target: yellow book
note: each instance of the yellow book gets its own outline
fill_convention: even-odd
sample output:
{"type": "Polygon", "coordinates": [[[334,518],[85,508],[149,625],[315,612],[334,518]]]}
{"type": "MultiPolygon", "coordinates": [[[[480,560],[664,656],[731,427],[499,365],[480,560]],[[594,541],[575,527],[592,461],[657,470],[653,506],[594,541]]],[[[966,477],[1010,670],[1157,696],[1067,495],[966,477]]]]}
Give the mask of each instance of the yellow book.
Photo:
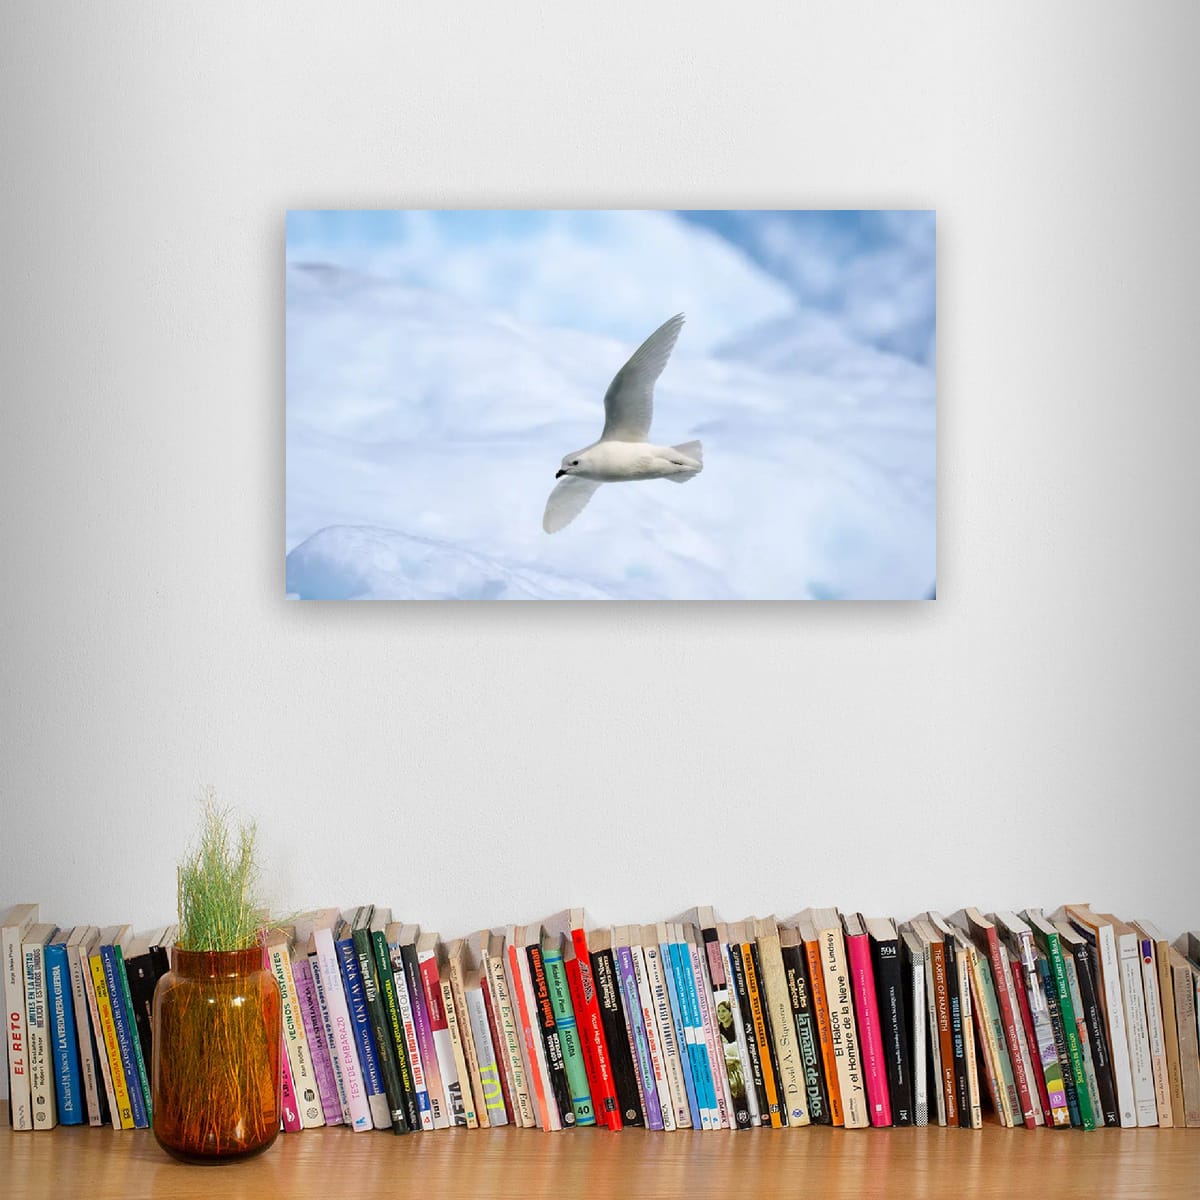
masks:
{"type": "Polygon", "coordinates": [[[102,957],[98,952],[89,956],[88,964],[96,995],[97,1009],[100,1020],[100,1030],[109,1064],[117,1113],[121,1129],[134,1129],[133,1111],[119,1049],[109,993],[105,977],[102,957]]]}

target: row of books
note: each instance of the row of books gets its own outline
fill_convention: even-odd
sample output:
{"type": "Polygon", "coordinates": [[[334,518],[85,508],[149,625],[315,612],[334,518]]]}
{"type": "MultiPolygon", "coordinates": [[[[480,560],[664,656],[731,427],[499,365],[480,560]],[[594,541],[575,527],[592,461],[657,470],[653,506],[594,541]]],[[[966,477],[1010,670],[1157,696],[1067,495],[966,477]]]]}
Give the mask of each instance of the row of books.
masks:
{"type": "MultiPolygon", "coordinates": [[[[695,908],[669,922],[587,930],[583,909],[565,910],[536,925],[487,930],[447,942],[374,906],[310,913],[263,936],[264,963],[279,983],[283,1010],[283,1129],[293,1131],[326,1125],[407,1132],[511,1125],[552,1130],[582,1126],[712,1130],[821,1124],[854,1128],[936,1124],[975,1129],[989,1110],[1005,1126],[1064,1128],[1200,1126],[1200,932],[1185,933],[1172,945],[1148,922],[1126,923],[1082,904],[1055,911],[923,913],[904,923],[813,907],[784,920],[718,921],[711,908],[695,908]]],[[[171,926],[134,937],[128,926],[58,931],[27,904],[8,913],[2,925],[11,1119],[16,1129],[45,1129],[60,1123],[144,1127],[152,1121],[150,1008],[154,985],[168,968],[171,926]]]]}

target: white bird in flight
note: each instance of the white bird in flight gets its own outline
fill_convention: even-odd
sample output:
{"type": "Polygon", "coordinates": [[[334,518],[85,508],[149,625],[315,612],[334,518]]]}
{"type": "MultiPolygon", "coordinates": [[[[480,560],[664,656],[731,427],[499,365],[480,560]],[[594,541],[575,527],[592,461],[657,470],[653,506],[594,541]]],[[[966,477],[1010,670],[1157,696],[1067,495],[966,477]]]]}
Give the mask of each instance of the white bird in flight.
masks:
{"type": "Polygon", "coordinates": [[[551,534],[564,528],[581,513],[600,484],[663,478],[683,484],[702,470],[702,444],[697,440],[674,446],[655,445],[647,441],[653,413],[653,389],[674,347],[685,318],[679,313],[653,332],[615,376],[605,395],[605,423],[599,441],[564,457],[555,478],[559,480],[548,499],[543,520],[544,531],[551,534]]]}

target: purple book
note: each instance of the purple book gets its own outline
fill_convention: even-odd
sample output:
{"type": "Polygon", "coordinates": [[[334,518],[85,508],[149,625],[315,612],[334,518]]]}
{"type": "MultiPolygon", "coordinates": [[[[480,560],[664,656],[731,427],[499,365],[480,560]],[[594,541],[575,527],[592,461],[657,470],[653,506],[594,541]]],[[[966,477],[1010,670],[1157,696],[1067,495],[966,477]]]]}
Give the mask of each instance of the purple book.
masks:
{"type": "Polygon", "coordinates": [[[647,1128],[654,1130],[663,1130],[663,1121],[644,1018],[639,995],[631,950],[627,945],[615,947],[621,996],[625,1007],[628,1026],[634,1045],[636,1067],[641,1081],[647,1128]]]}
{"type": "MultiPolygon", "coordinates": [[[[332,1070],[336,1096],[341,1107],[341,1122],[349,1124],[351,1121],[350,1107],[345,1092],[344,1079],[340,1063],[334,1048],[334,1030],[324,994],[323,981],[319,966],[317,952],[308,954],[309,972],[317,1002],[317,1009],[321,1024],[320,1030],[332,1070]]],[[[321,1090],[324,1105],[324,1089],[321,1090]]]]}
{"type": "Polygon", "coordinates": [[[310,964],[306,956],[300,955],[293,961],[292,966],[295,988],[301,1011],[302,1021],[312,1057],[314,1071],[326,1124],[331,1125],[341,1124],[343,1120],[341,1102],[325,1032],[316,986],[310,964]]]}

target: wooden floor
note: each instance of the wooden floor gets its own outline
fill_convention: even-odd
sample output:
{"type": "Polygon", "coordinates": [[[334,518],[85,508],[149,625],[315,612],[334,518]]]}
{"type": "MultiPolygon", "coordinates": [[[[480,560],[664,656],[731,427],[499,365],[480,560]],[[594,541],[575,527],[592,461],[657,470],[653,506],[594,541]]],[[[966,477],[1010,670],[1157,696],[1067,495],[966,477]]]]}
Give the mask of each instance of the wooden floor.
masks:
{"type": "Polygon", "coordinates": [[[13,1134],[6,1126],[0,1131],[0,1196],[13,1200],[29,1197],[123,1200],[134,1197],[274,1200],[332,1200],[352,1196],[532,1200],[535,1196],[673,1200],[797,1197],[883,1198],[1067,1200],[1200,1198],[1200,1130],[1067,1132],[1007,1130],[992,1125],[977,1133],[939,1128],[848,1132],[828,1129],[762,1130],[734,1134],[571,1131],[555,1134],[516,1130],[454,1131],[399,1137],[384,1133],[353,1134],[342,1127],[281,1136],[266,1153],[251,1161],[225,1166],[185,1166],[166,1157],[149,1133],[79,1128],[13,1134]]]}

